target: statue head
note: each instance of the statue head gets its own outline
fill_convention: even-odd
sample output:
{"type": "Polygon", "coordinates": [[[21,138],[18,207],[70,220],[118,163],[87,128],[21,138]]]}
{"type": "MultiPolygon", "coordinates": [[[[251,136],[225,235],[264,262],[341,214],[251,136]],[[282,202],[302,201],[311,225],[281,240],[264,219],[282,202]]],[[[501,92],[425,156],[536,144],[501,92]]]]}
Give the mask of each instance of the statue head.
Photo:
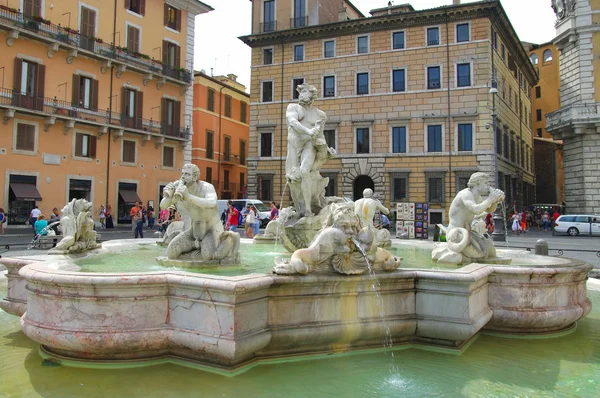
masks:
{"type": "Polygon", "coordinates": [[[363,197],[366,198],[372,198],[374,194],[373,190],[369,188],[367,188],[363,190],[363,197]]]}
{"type": "Polygon", "coordinates": [[[186,185],[189,184],[196,182],[200,177],[200,170],[197,165],[193,164],[185,164],[182,169],[182,174],[181,179],[186,185]]]}
{"type": "Polygon", "coordinates": [[[473,174],[472,174],[467,184],[468,188],[473,189],[477,187],[488,187],[489,185],[489,177],[486,173],[482,172],[477,172],[473,174]]]}
{"type": "Polygon", "coordinates": [[[299,94],[300,94],[299,101],[301,103],[312,103],[318,96],[318,92],[316,88],[316,87],[306,83],[305,83],[298,85],[296,89],[299,94]],[[301,93],[304,91],[308,92],[308,98],[307,98],[301,93]]]}

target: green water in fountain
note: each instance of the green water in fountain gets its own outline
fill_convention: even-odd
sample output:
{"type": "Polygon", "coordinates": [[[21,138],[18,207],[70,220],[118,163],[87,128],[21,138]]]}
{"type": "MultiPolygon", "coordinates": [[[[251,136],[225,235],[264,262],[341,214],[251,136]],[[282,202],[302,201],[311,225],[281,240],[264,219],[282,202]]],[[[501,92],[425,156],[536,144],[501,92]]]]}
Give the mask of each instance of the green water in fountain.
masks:
{"type": "MultiPolygon", "coordinates": [[[[38,355],[37,346],[20,331],[19,318],[0,311],[0,397],[87,397],[209,397],[314,398],[323,397],[600,397],[600,291],[587,291],[593,303],[592,312],[580,322],[576,331],[569,335],[551,339],[511,339],[482,335],[460,356],[429,351],[411,349],[397,350],[393,361],[388,353],[365,353],[350,355],[331,355],[326,358],[260,365],[232,378],[170,364],[130,369],[87,369],[51,366],[38,355]]],[[[6,278],[0,279],[0,297],[6,295],[6,278]]]]}
{"type": "MultiPolygon", "coordinates": [[[[128,250],[121,250],[118,254],[112,253],[101,254],[73,261],[81,268],[81,272],[145,272],[173,270],[207,274],[229,276],[256,273],[270,273],[274,267],[275,257],[290,258],[291,254],[280,245],[243,243],[240,247],[241,266],[235,266],[195,269],[189,268],[167,267],[160,266],[155,260],[156,256],[165,256],[166,248],[153,244],[144,245],[128,250]]],[[[388,249],[392,254],[403,258],[401,268],[455,269],[458,267],[451,265],[442,265],[432,264],[431,257],[431,251],[400,245],[395,245],[388,249]]]]}

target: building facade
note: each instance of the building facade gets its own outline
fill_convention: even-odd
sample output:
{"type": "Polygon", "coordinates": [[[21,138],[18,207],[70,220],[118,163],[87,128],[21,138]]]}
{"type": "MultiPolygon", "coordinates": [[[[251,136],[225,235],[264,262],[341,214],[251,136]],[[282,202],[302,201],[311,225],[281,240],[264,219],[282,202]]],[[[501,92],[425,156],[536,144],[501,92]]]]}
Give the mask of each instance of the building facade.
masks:
{"type": "Polygon", "coordinates": [[[506,191],[510,207],[528,205],[533,199],[534,183],[529,90],[537,81],[537,76],[500,3],[496,1],[454,5],[416,12],[411,5],[393,6],[371,11],[371,17],[365,17],[348,2],[330,1],[277,1],[253,1],[253,34],[240,38],[252,48],[252,71],[248,195],[267,200],[284,198],[287,134],[284,109],[297,98],[295,87],[303,81],[317,86],[320,95],[315,104],[329,115],[324,134],[329,144],[338,154],[324,166],[321,174],[331,178],[326,194],[360,199],[364,188],[371,187],[388,206],[401,202],[430,202],[431,222],[444,222],[452,198],[466,183],[472,172],[484,171],[498,177],[498,185],[506,191]]]}
{"type": "Polygon", "coordinates": [[[557,17],[556,28],[557,35],[553,42],[560,52],[560,109],[546,116],[546,130],[557,140],[563,140],[563,153],[565,192],[565,202],[569,213],[596,214],[600,213],[600,167],[598,161],[600,149],[600,60],[596,55],[600,48],[600,2],[593,0],[556,0],[552,3],[557,17]]]}
{"type": "Polygon", "coordinates": [[[559,110],[560,104],[559,52],[555,45],[550,42],[542,44],[522,43],[529,54],[530,60],[539,76],[539,83],[532,88],[531,94],[534,141],[534,152],[536,179],[536,203],[558,204],[564,202],[564,176],[562,158],[562,141],[554,140],[551,134],[546,131],[546,114],[559,110]]]}
{"type": "Polygon", "coordinates": [[[245,86],[237,82],[237,76],[233,75],[211,77],[202,72],[195,72],[194,87],[193,123],[195,133],[192,140],[192,162],[200,168],[202,179],[213,184],[220,199],[244,198],[247,192],[246,184],[248,175],[247,168],[248,145],[249,139],[249,96],[245,91],[245,86]]]}
{"type": "Polygon", "coordinates": [[[133,201],[140,200],[156,207],[163,185],[179,177],[179,171],[185,160],[191,161],[191,132],[192,78],[190,68],[193,56],[194,16],[212,9],[197,0],[152,0],[79,1],[10,0],[0,7],[0,37],[2,45],[0,108],[3,118],[0,128],[0,187],[0,205],[7,212],[9,225],[24,224],[35,204],[46,215],[55,207],[60,208],[73,198],[84,198],[92,202],[96,211],[102,203],[112,205],[114,222],[130,222],[128,209],[133,201]]]}

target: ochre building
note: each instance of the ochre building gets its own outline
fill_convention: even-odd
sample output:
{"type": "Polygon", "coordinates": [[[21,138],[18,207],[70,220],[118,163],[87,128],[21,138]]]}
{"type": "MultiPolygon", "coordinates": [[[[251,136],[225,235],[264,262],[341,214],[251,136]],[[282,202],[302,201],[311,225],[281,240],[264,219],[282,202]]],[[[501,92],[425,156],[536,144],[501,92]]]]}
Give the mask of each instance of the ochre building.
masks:
{"type": "Polygon", "coordinates": [[[0,205],[7,212],[9,225],[24,224],[33,206],[38,205],[42,213],[49,215],[53,207],[60,208],[72,198],[84,198],[93,202],[96,214],[101,204],[111,204],[115,222],[130,222],[129,209],[135,199],[157,206],[163,185],[178,178],[184,161],[191,161],[191,124],[194,16],[211,11],[210,7],[196,0],[82,0],[9,0],[0,5],[1,72],[0,107],[2,118],[0,129],[0,205]]]}
{"type": "Polygon", "coordinates": [[[200,167],[202,179],[213,184],[217,192],[219,199],[242,198],[246,197],[247,167],[249,124],[249,95],[245,92],[246,87],[237,81],[237,76],[230,74],[226,76],[216,76],[212,77],[202,72],[195,72],[194,88],[193,124],[195,133],[192,140],[192,162],[200,167]]]}
{"type": "Polygon", "coordinates": [[[348,1],[264,1],[253,1],[252,34],[240,38],[252,48],[252,67],[248,195],[268,200],[284,198],[284,206],[288,204],[288,195],[284,194],[287,141],[285,108],[298,97],[294,88],[303,81],[317,86],[320,95],[315,104],[329,115],[324,132],[329,145],[337,150],[337,155],[325,165],[321,175],[331,178],[326,194],[359,199],[365,187],[372,187],[387,206],[406,201],[430,203],[432,223],[446,222],[449,205],[456,192],[465,187],[471,172],[487,171],[506,193],[508,207],[520,208],[532,202],[534,195],[533,140],[531,126],[530,88],[537,83],[537,75],[499,1],[488,1],[453,5],[418,11],[408,4],[373,10],[367,18],[348,1]]]}

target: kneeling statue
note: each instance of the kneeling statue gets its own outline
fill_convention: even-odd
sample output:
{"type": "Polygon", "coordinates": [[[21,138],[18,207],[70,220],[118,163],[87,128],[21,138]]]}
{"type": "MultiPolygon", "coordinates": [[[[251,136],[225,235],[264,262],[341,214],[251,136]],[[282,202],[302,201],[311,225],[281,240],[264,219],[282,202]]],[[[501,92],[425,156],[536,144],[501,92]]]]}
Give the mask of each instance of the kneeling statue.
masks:
{"type": "Polygon", "coordinates": [[[88,250],[96,249],[101,246],[96,241],[97,235],[94,229],[94,222],[92,218],[92,204],[84,199],[74,199],[62,208],[62,217],[59,223],[63,237],[53,249],[49,250],[48,254],[62,254],[82,252],[88,250]]]}

